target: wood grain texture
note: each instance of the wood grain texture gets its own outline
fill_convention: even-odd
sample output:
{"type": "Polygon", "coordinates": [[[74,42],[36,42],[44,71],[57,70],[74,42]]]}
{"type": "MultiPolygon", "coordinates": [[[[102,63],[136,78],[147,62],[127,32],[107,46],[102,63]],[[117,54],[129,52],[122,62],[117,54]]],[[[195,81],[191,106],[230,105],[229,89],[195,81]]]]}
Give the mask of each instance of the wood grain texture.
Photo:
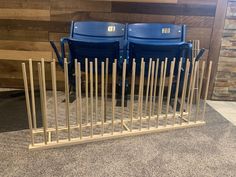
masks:
{"type": "Polygon", "coordinates": [[[215,5],[209,4],[210,5],[197,3],[198,4],[171,4],[151,3],[135,3],[129,2],[125,3],[119,2],[112,2],[112,12],[134,13],[149,14],[175,15],[200,16],[214,16],[216,8],[215,5]]]}
{"type": "Polygon", "coordinates": [[[213,61],[212,72],[210,80],[211,81],[209,87],[209,98],[211,98],[213,94],[215,78],[216,77],[217,69],[219,58],[220,50],[221,46],[221,42],[222,34],[224,27],[225,15],[226,13],[228,0],[218,0],[217,5],[216,11],[215,20],[214,24],[211,38],[209,52],[210,50],[208,61],[208,65],[209,63],[209,61],[213,61]]]}
{"type": "MultiPolygon", "coordinates": [[[[28,57],[35,59],[42,57],[49,58],[55,57],[48,40],[54,40],[59,48],[59,42],[61,37],[68,36],[70,29],[70,23],[72,20],[77,21],[93,20],[98,21],[110,21],[124,23],[145,22],[160,23],[187,24],[187,40],[199,39],[201,42],[201,47],[208,49],[202,58],[207,61],[210,45],[212,29],[215,21],[215,15],[217,0],[173,0],[162,3],[154,1],[158,3],[124,2],[99,1],[73,0],[26,0],[1,0],[0,9],[0,60],[6,62],[8,58],[10,63],[14,64],[17,61],[24,60],[28,57]]],[[[2,68],[4,72],[0,73],[0,78],[14,78],[19,76],[22,70],[18,70],[11,72],[7,66],[6,68],[2,68]],[[7,76],[3,73],[9,73],[7,76]]],[[[228,10],[229,18],[234,18],[234,6],[228,10]]],[[[230,33],[230,29],[235,27],[230,23],[228,32],[225,32],[224,35],[235,35],[230,33]]],[[[225,39],[224,42],[226,46],[235,42],[225,39]]],[[[59,69],[57,78],[60,80],[63,75],[59,69]]],[[[230,55],[228,51],[222,51],[226,55],[230,55]]],[[[20,82],[16,81],[16,84],[8,84],[11,85],[16,85],[20,82]]],[[[0,85],[7,86],[7,82],[0,85]]],[[[230,22],[235,19],[229,19],[230,22]]],[[[13,68],[18,67],[15,64],[13,68]]]]}

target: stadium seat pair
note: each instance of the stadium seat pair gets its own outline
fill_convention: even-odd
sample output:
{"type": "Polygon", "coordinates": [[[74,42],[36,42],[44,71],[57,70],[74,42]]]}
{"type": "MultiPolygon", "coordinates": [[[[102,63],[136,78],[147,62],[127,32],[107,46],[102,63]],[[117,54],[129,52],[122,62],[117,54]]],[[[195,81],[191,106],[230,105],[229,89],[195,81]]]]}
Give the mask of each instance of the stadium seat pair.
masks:
{"type": "MultiPolygon", "coordinates": [[[[150,23],[123,24],[110,22],[97,22],[85,21],[83,22],[72,22],[71,27],[70,36],[62,38],[60,43],[61,47],[61,56],[59,53],[53,41],[50,42],[57,56],[60,65],[63,67],[64,58],[66,58],[65,45],[67,43],[69,47],[69,76],[71,84],[73,84],[73,77],[74,59],[77,59],[81,64],[81,70],[85,71],[85,58],[92,62],[96,57],[98,61],[98,68],[101,68],[101,63],[105,62],[106,58],[109,58],[109,72],[111,72],[114,59],[117,59],[118,67],[118,73],[122,73],[122,64],[124,59],[127,59],[127,74],[131,68],[131,62],[133,58],[135,58],[136,64],[136,73],[139,74],[140,72],[141,58],[144,58],[144,61],[148,63],[150,58],[155,61],[155,60],[159,59],[159,64],[167,58],[168,58],[168,67],[170,63],[176,57],[176,66],[181,57],[183,60],[183,72],[185,64],[187,58],[192,59],[192,44],[189,42],[185,42],[186,30],[186,26],[184,25],[150,23]]],[[[203,51],[196,57],[197,61],[203,54],[203,51]]],[[[145,75],[147,75],[148,69],[148,65],[145,69],[145,75]]],[[[167,76],[170,70],[167,67],[167,76]]],[[[175,71],[173,75],[178,75],[175,71]]]]}

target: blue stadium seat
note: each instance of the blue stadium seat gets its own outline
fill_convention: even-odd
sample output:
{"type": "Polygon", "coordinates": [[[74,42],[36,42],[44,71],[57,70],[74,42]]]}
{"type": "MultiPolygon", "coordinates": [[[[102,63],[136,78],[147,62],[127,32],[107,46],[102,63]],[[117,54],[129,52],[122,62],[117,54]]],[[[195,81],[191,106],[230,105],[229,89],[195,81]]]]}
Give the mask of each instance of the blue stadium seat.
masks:
{"type": "MultiPolygon", "coordinates": [[[[80,62],[84,62],[84,58],[90,58],[91,60],[95,58],[109,58],[114,60],[114,58],[118,59],[123,58],[125,51],[124,52],[125,32],[125,26],[124,24],[108,22],[99,22],[87,21],[85,22],[72,22],[71,27],[71,32],[69,37],[63,38],[61,40],[61,56],[59,53],[53,41],[50,41],[52,46],[56,53],[60,64],[63,66],[63,60],[65,57],[65,47],[64,45],[70,41],[70,45],[74,45],[76,44],[78,48],[82,48],[81,53],[77,56],[73,54],[73,50],[70,51],[71,56],[70,57],[70,61],[75,58],[71,58],[72,56],[77,58],[80,62]],[[102,45],[107,45],[109,44],[114,45],[117,51],[112,55],[107,55],[107,50],[105,47],[104,49],[99,46],[102,45]],[[101,49],[98,52],[97,48],[101,49]],[[94,54],[93,51],[97,51],[94,54]],[[118,51],[119,55],[116,55],[118,51]],[[118,49],[117,47],[118,44],[118,49]]],[[[75,48],[69,46],[70,49],[75,48]]]]}
{"type": "MultiPolygon", "coordinates": [[[[183,76],[186,60],[188,57],[191,61],[192,55],[192,44],[185,42],[186,25],[165,24],[149,23],[136,23],[134,24],[129,24],[127,28],[127,56],[129,63],[129,69],[131,70],[132,59],[135,58],[136,63],[136,72],[139,76],[140,71],[141,59],[144,58],[145,63],[149,63],[149,59],[152,58],[153,61],[159,59],[159,68],[162,60],[163,61],[168,58],[167,76],[169,75],[170,69],[170,64],[174,57],[176,60],[176,64],[175,68],[174,75],[177,75],[177,70],[179,61],[182,56],[183,60],[183,71],[180,76],[183,76]]],[[[148,64],[146,64],[145,69],[145,76],[149,75],[148,74],[148,64]]],[[[181,81],[184,79],[181,77],[181,81]]],[[[182,90],[180,87],[180,92],[182,90]]],[[[160,75],[160,69],[159,72],[160,75]]]]}
{"type": "MultiPolygon", "coordinates": [[[[186,29],[185,25],[162,24],[150,23],[137,23],[128,25],[127,39],[128,44],[127,51],[127,58],[130,60],[135,58],[137,63],[141,62],[141,58],[144,58],[144,61],[148,62],[151,57],[154,61],[158,58],[161,62],[168,58],[168,63],[170,63],[175,57],[178,62],[181,56],[185,62],[186,58],[191,58],[192,50],[192,43],[185,43],[185,33],[186,29]]],[[[137,74],[139,74],[140,68],[137,68],[137,74]]],[[[145,74],[147,73],[148,67],[145,70],[145,74]]],[[[139,66],[139,64],[136,65],[139,66]]]]}
{"type": "Polygon", "coordinates": [[[118,61],[118,65],[122,63],[126,50],[124,50],[125,37],[126,27],[124,24],[108,22],[100,22],[87,21],[83,22],[72,22],[70,36],[65,38],[61,38],[61,56],[59,53],[54,43],[55,42],[50,41],[51,44],[56,54],[60,65],[63,67],[63,61],[66,56],[65,49],[65,44],[68,44],[69,48],[69,69],[70,79],[73,83],[73,79],[72,75],[74,66],[74,59],[78,59],[81,64],[81,70],[84,71],[85,69],[85,58],[88,58],[89,61],[93,61],[96,57],[98,60],[98,72],[100,72],[100,65],[103,60],[104,62],[106,58],[109,58],[109,72],[111,72],[112,64],[116,58],[118,61]]]}

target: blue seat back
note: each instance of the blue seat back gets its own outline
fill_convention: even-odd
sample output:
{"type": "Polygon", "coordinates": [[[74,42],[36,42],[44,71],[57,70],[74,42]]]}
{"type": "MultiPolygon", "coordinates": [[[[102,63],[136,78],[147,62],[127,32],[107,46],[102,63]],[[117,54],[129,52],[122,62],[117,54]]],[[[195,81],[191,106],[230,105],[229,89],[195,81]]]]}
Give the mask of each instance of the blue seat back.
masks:
{"type": "MultiPolygon", "coordinates": [[[[129,45],[129,58],[133,59],[134,57],[137,64],[136,67],[137,68],[136,73],[139,74],[141,69],[140,67],[141,65],[141,59],[143,58],[146,63],[145,72],[145,76],[149,75],[148,74],[148,66],[149,60],[151,57],[153,61],[155,61],[159,58],[159,67],[161,66],[161,62],[166,60],[164,59],[167,58],[167,64],[168,62],[167,69],[167,76],[169,75],[170,69],[170,65],[174,58],[176,58],[176,64],[175,68],[174,73],[177,74],[178,63],[181,57],[183,58],[183,63],[185,63],[186,59],[191,57],[191,50],[188,49],[191,48],[190,44],[184,42],[173,44],[169,43],[165,44],[164,43],[157,45],[159,44],[154,45],[138,44],[131,42],[129,45]]],[[[130,69],[131,67],[131,61],[130,63],[130,69]]],[[[159,72],[160,74],[160,69],[159,72]]]]}
{"type": "Polygon", "coordinates": [[[164,24],[150,23],[137,23],[133,24],[129,24],[128,26],[128,30],[127,34],[128,38],[128,42],[145,43],[153,44],[166,43],[173,43],[184,42],[185,40],[185,36],[186,26],[184,25],[164,24]]]}
{"type": "MultiPolygon", "coordinates": [[[[113,60],[119,57],[119,43],[118,41],[112,42],[105,42],[101,43],[91,42],[84,42],[72,39],[67,39],[68,44],[69,46],[70,56],[70,60],[73,61],[75,60],[73,59],[78,59],[78,60],[81,64],[81,70],[84,71],[85,71],[85,58],[89,59],[88,60],[88,62],[94,62],[95,58],[97,58],[98,62],[98,71],[100,74],[101,68],[101,63],[103,62],[105,63],[106,62],[106,58],[109,58],[109,72],[111,72],[112,64],[115,61],[113,60]]],[[[74,62],[71,62],[71,64],[74,65],[74,62]]],[[[71,67],[73,68],[75,66],[71,67]]]]}
{"type": "MultiPolygon", "coordinates": [[[[182,56],[184,58],[182,59],[191,58],[191,43],[185,43],[185,33],[186,29],[185,25],[164,24],[150,23],[136,23],[134,24],[129,24],[127,34],[127,57],[131,68],[131,59],[135,58],[137,63],[141,62],[141,58],[144,58],[147,66],[150,58],[154,60],[159,59],[159,64],[167,58],[168,58],[168,65],[175,57],[177,61],[177,64],[179,60],[182,56]]],[[[140,72],[140,64],[137,64],[137,74],[141,73],[140,72]]],[[[148,72],[148,67],[145,68],[145,76],[148,72]]],[[[167,68],[167,74],[169,74],[169,68],[167,68]]]]}
{"type": "Polygon", "coordinates": [[[109,22],[103,22],[89,21],[86,21],[82,22],[72,22],[71,27],[71,29],[70,38],[85,42],[98,43],[114,42],[117,41],[119,45],[120,58],[123,58],[124,54],[125,35],[126,31],[126,27],[124,24],[109,22]]]}

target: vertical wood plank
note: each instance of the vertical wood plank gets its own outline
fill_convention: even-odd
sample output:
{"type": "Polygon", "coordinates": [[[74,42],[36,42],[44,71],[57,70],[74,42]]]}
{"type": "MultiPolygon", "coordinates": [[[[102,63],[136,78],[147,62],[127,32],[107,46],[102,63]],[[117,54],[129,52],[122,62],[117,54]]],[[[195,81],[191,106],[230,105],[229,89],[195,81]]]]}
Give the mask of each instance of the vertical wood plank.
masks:
{"type": "Polygon", "coordinates": [[[210,61],[208,71],[207,79],[205,92],[204,99],[203,114],[203,121],[205,121],[205,117],[206,105],[206,100],[208,96],[208,92],[209,86],[211,75],[212,65],[212,61],[210,61]]]}
{"type": "Polygon", "coordinates": [[[47,131],[45,125],[45,118],[44,103],[44,98],[43,85],[42,72],[42,68],[41,63],[38,63],[38,76],[39,80],[40,96],[40,101],[41,105],[42,119],[43,124],[44,140],[44,144],[47,144],[47,131]]]}
{"type": "Polygon", "coordinates": [[[113,63],[112,74],[112,80],[113,78],[112,83],[112,130],[111,134],[113,135],[114,131],[114,127],[115,113],[115,109],[116,99],[115,101],[116,93],[116,63],[113,63]]]}
{"type": "Polygon", "coordinates": [[[204,75],[205,67],[205,61],[203,61],[201,69],[202,69],[201,72],[200,79],[199,88],[197,96],[197,106],[196,104],[197,109],[195,119],[195,123],[198,118],[200,106],[200,102],[202,90],[203,79],[204,75]]]}
{"type": "Polygon", "coordinates": [[[153,89],[154,75],[155,65],[155,61],[152,62],[151,73],[151,80],[150,89],[150,93],[149,108],[149,114],[148,125],[148,129],[150,129],[150,122],[152,114],[152,105],[153,93],[153,89]]]}
{"type": "Polygon", "coordinates": [[[31,111],[30,102],[29,95],[28,86],[27,77],[25,63],[22,63],[22,71],[24,83],[25,92],[26,104],[27,111],[28,121],[30,131],[31,143],[33,147],[34,145],[34,140],[32,121],[31,111]]]}
{"type": "Polygon", "coordinates": [[[91,121],[90,119],[91,123],[91,130],[90,135],[92,139],[93,135],[93,62],[90,62],[90,97],[91,103],[90,101],[91,115],[91,121]]]}
{"type": "Polygon", "coordinates": [[[174,59],[171,63],[170,76],[168,88],[168,93],[167,97],[166,110],[165,122],[165,126],[167,125],[167,121],[169,110],[171,93],[172,89],[173,76],[175,64],[176,59],[174,57],[174,59]]]}
{"type": "Polygon", "coordinates": [[[175,94],[174,104],[173,111],[173,118],[174,120],[173,125],[176,124],[176,111],[178,98],[179,92],[179,88],[180,80],[182,65],[182,59],[181,57],[178,67],[178,71],[177,80],[175,94]]]}
{"type": "Polygon", "coordinates": [[[124,119],[124,108],[125,94],[125,87],[126,73],[126,58],[123,63],[122,79],[122,109],[121,124],[121,133],[123,133],[124,119]]]}
{"type": "Polygon", "coordinates": [[[78,86],[79,88],[78,83],[78,67],[77,62],[78,62],[76,58],[74,62],[75,70],[75,83],[76,97],[76,107],[75,111],[76,115],[76,124],[78,127],[79,123],[79,95],[78,86]]]}
{"type": "Polygon", "coordinates": [[[66,117],[66,121],[68,136],[68,141],[72,140],[71,139],[71,135],[70,122],[70,118],[69,103],[69,86],[68,71],[68,66],[67,59],[64,59],[64,69],[65,85],[65,103],[66,117]]]}
{"type": "Polygon", "coordinates": [[[106,76],[105,81],[105,116],[104,117],[106,122],[107,112],[107,103],[108,89],[108,81],[109,77],[108,79],[109,69],[109,60],[110,59],[106,58],[106,67],[105,65],[106,69],[106,73],[105,76],[106,74],[105,78],[106,76]]]}
{"type": "Polygon", "coordinates": [[[188,80],[189,73],[189,69],[190,65],[189,59],[188,58],[186,67],[185,71],[184,80],[183,86],[181,99],[180,112],[180,124],[182,124],[183,112],[185,100],[186,93],[188,80]]]}
{"type": "Polygon", "coordinates": [[[104,62],[102,62],[102,66],[101,71],[102,69],[101,80],[101,124],[102,122],[101,130],[101,134],[103,137],[104,133],[104,118],[105,112],[104,114],[105,109],[104,100],[104,88],[105,90],[104,85],[104,62]]]}
{"type": "Polygon", "coordinates": [[[193,78],[193,87],[190,94],[190,100],[188,114],[188,123],[189,123],[191,116],[192,105],[194,93],[195,88],[194,90],[194,88],[196,81],[196,76],[198,65],[198,60],[195,64],[195,65],[194,69],[193,67],[194,71],[193,75],[194,73],[193,78]]]}
{"type": "MultiPolygon", "coordinates": [[[[42,85],[43,101],[43,119],[45,131],[47,133],[48,126],[47,125],[47,101],[46,92],[46,88],[45,73],[45,65],[43,57],[41,60],[41,67],[42,81],[42,85]]],[[[46,140],[47,142],[47,139],[46,140]]]]}
{"type": "Polygon", "coordinates": [[[37,127],[36,115],[35,104],[35,98],[34,89],[34,85],[33,70],[32,63],[32,59],[29,59],[29,65],[30,79],[31,95],[31,101],[32,109],[33,125],[34,129],[38,128],[37,127]]]}
{"type": "Polygon", "coordinates": [[[154,89],[154,94],[153,98],[154,96],[153,101],[153,109],[152,114],[154,115],[156,100],[156,95],[157,87],[158,79],[159,65],[159,59],[157,59],[156,64],[155,74],[154,89]]]}
{"type": "Polygon", "coordinates": [[[136,64],[135,60],[133,60],[132,69],[132,73],[131,88],[131,96],[130,100],[131,98],[130,103],[131,103],[130,106],[130,130],[132,133],[133,125],[133,120],[134,104],[134,99],[135,83],[135,78],[136,68],[136,64]]]}
{"type": "Polygon", "coordinates": [[[80,138],[81,140],[83,136],[82,131],[82,96],[81,91],[82,93],[81,88],[81,83],[82,85],[81,80],[81,66],[80,61],[78,64],[77,62],[78,75],[77,73],[78,77],[78,88],[79,96],[78,94],[79,98],[78,97],[79,101],[79,124],[80,134],[80,138]]]}
{"type": "Polygon", "coordinates": [[[163,105],[163,101],[164,97],[163,99],[164,96],[165,82],[167,70],[167,64],[168,66],[167,60],[168,60],[166,57],[165,61],[163,73],[162,87],[161,90],[160,105],[160,113],[162,113],[163,105]]]}
{"type": "Polygon", "coordinates": [[[162,110],[161,107],[161,99],[162,87],[163,77],[164,67],[164,63],[162,60],[161,65],[161,72],[159,82],[159,86],[158,101],[157,114],[156,123],[156,127],[160,126],[159,125],[159,116],[162,110]]]}
{"type": "Polygon", "coordinates": [[[57,143],[59,142],[58,129],[58,117],[57,119],[58,114],[57,99],[57,89],[56,74],[56,65],[55,60],[54,58],[52,63],[51,61],[51,70],[52,84],[53,100],[53,101],[54,117],[56,133],[56,139],[57,143]]]}
{"type": "Polygon", "coordinates": [[[88,60],[89,59],[85,58],[85,76],[86,82],[86,86],[85,90],[86,88],[85,93],[86,91],[85,95],[86,93],[86,124],[88,124],[89,111],[88,100],[88,60]]]}
{"type": "Polygon", "coordinates": [[[97,58],[95,58],[95,123],[97,123],[98,108],[98,67],[97,58]]]}
{"type": "Polygon", "coordinates": [[[152,62],[152,58],[149,59],[148,72],[148,76],[147,80],[146,93],[145,108],[145,113],[144,111],[145,117],[147,113],[148,101],[149,90],[150,80],[151,70],[152,62]]]}
{"type": "Polygon", "coordinates": [[[142,123],[143,109],[143,97],[144,83],[145,68],[145,64],[144,59],[142,59],[141,64],[141,88],[140,97],[141,95],[140,100],[140,116],[139,114],[140,118],[140,125],[139,129],[141,132],[142,127],[142,123]]]}

